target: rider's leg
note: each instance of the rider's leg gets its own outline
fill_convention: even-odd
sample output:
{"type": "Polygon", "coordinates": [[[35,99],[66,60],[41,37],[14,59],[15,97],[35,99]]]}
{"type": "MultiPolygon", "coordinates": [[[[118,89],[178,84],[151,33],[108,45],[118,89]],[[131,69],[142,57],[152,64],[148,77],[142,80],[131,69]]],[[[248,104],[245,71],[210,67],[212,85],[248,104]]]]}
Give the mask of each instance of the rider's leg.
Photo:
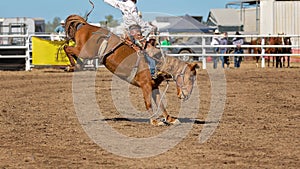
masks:
{"type": "Polygon", "coordinates": [[[155,74],[156,68],[156,63],[154,59],[145,52],[146,57],[145,55],[145,57],[147,61],[149,64],[150,72],[152,76],[155,74]]]}

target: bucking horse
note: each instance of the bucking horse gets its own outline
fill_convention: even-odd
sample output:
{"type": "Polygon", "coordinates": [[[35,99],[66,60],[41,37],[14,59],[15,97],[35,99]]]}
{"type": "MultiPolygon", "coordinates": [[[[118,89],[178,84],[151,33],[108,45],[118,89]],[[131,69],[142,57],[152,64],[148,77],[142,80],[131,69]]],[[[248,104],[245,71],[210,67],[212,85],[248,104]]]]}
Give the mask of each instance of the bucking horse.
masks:
{"type": "Polygon", "coordinates": [[[69,15],[65,22],[66,39],[75,41],[76,46],[64,45],[64,50],[69,58],[72,68],[76,67],[76,58],[87,59],[93,59],[97,58],[108,70],[120,78],[137,87],[141,88],[146,108],[150,115],[154,115],[153,108],[151,102],[152,97],[157,106],[158,104],[163,114],[159,117],[150,117],[150,124],[154,125],[177,124],[181,122],[175,117],[169,115],[163,104],[158,103],[161,97],[158,89],[160,84],[165,80],[170,79],[176,82],[178,99],[187,100],[190,96],[192,92],[194,83],[196,79],[196,69],[199,66],[195,63],[190,63],[184,62],[176,58],[169,56],[164,56],[159,49],[150,46],[146,50],[151,50],[152,56],[156,58],[157,64],[156,68],[159,72],[155,78],[151,75],[144,50],[137,50],[133,43],[128,42],[122,38],[114,34],[105,28],[96,26],[90,24],[83,18],[77,15],[69,15]]]}

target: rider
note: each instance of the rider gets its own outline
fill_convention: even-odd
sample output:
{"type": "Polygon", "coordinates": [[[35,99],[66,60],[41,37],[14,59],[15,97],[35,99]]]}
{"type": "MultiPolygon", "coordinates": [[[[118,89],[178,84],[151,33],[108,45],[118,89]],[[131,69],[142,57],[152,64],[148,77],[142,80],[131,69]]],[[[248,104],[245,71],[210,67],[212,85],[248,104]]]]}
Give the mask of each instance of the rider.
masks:
{"type": "MultiPolygon", "coordinates": [[[[137,1],[138,0],[105,0],[103,1],[114,7],[120,10],[121,10],[126,31],[129,32],[129,39],[143,50],[145,46],[146,40],[151,32],[155,32],[156,31],[156,27],[151,25],[149,22],[146,22],[142,20],[141,14],[138,10],[136,5],[137,1]]],[[[155,61],[151,58],[148,57],[148,54],[144,53],[147,55],[146,60],[147,58],[150,67],[150,71],[153,76],[155,72],[155,61]]]]}
{"type": "Polygon", "coordinates": [[[105,0],[103,1],[120,10],[121,10],[123,17],[125,28],[129,33],[131,40],[140,47],[142,48],[144,47],[141,43],[149,36],[150,32],[154,32],[156,28],[149,23],[142,20],[141,15],[136,6],[137,0],[105,0]],[[142,37],[141,35],[142,32],[142,37]]]}

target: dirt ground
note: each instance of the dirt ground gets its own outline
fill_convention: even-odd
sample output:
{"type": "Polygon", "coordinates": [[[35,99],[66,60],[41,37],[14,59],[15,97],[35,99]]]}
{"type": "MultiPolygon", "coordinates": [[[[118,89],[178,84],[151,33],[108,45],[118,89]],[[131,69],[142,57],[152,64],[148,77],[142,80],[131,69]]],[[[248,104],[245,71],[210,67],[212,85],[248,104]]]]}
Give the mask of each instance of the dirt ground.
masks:
{"type": "MultiPolygon", "coordinates": [[[[241,69],[225,70],[227,87],[225,109],[220,122],[213,135],[204,143],[199,143],[199,135],[203,128],[210,107],[211,89],[210,80],[206,70],[198,70],[197,85],[200,92],[200,108],[195,121],[184,121],[183,125],[192,123],[192,129],[188,132],[186,137],[174,147],[163,153],[149,158],[135,158],[123,157],[108,151],[97,144],[87,135],[79,121],[74,108],[72,90],[73,73],[67,73],[57,69],[41,69],[28,72],[22,71],[0,71],[0,91],[1,95],[0,104],[0,168],[136,168],[300,168],[300,65],[293,64],[293,68],[278,69],[274,68],[256,68],[253,62],[242,63],[241,69]]],[[[117,131],[127,136],[139,138],[146,138],[154,136],[163,132],[174,126],[168,126],[156,127],[149,124],[148,119],[143,118],[134,120],[128,120],[121,115],[113,104],[111,90],[112,74],[104,68],[100,68],[97,72],[96,85],[96,95],[99,106],[105,117],[105,121],[117,131]]],[[[167,108],[172,116],[176,116],[180,102],[176,97],[175,84],[171,83],[167,93],[168,103],[167,108]]],[[[130,100],[137,109],[145,110],[140,89],[130,86],[130,100]]],[[[166,87],[166,83],[162,83],[162,88],[166,87]]]]}

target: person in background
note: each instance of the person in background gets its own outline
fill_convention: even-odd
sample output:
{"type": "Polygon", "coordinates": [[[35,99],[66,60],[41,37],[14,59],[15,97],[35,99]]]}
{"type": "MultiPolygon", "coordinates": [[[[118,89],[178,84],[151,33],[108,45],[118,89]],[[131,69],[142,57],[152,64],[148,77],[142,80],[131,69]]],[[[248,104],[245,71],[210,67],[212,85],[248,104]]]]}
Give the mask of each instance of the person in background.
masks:
{"type": "Polygon", "coordinates": [[[61,20],[60,25],[55,28],[54,32],[60,34],[64,34],[65,32],[65,24],[64,20],[61,20]]]}
{"type": "MultiPolygon", "coordinates": [[[[222,68],[225,68],[225,63],[227,66],[228,69],[229,67],[229,56],[220,56],[220,58],[222,62],[222,68]]],[[[226,31],[225,33],[224,31],[223,36],[220,41],[220,45],[227,45],[228,43],[228,35],[226,31]]],[[[220,47],[220,54],[226,54],[227,52],[227,47],[220,47]]]]}
{"type": "Polygon", "coordinates": [[[161,44],[163,46],[170,46],[171,44],[168,38],[169,37],[163,37],[163,41],[162,39],[161,44]]]}
{"type": "MultiPolygon", "coordinates": [[[[234,46],[235,44],[236,46],[236,48],[234,50],[234,54],[242,54],[244,53],[242,47],[241,49],[241,45],[245,44],[244,43],[244,39],[241,37],[235,37],[232,42],[234,46]]],[[[242,60],[242,56],[234,56],[234,66],[235,68],[239,68],[242,60]]],[[[237,31],[235,35],[242,35],[237,31]]]]}
{"type": "MultiPolygon", "coordinates": [[[[171,44],[168,37],[163,37],[161,42],[161,46],[170,46],[171,44]]],[[[161,48],[166,52],[170,51],[170,49],[165,47],[161,48]]]]}
{"type": "MultiPolygon", "coordinates": [[[[217,28],[214,32],[214,35],[216,35],[212,38],[211,45],[220,45],[220,36],[219,38],[220,33],[218,29],[217,28]]],[[[219,56],[214,56],[212,57],[213,61],[213,68],[216,69],[217,67],[217,65],[219,60],[219,56]]],[[[214,47],[214,51],[217,55],[219,52],[219,47],[214,47]]]]}
{"type": "Polygon", "coordinates": [[[60,22],[60,26],[59,24],[54,30],[54,32],[55,33],[51,34],[51,41],[60,41],[64,40],[65,30],[65,24],[64,20],[61,20],[60,22]]]}

